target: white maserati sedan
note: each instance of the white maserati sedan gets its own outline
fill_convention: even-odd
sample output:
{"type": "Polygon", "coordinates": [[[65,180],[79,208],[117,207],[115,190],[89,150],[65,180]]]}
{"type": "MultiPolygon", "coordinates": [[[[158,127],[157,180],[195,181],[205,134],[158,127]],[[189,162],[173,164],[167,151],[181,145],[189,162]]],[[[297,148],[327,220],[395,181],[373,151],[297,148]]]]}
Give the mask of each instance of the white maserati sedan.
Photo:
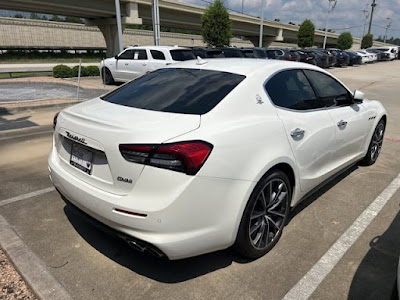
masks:
{"type": "Polygon", "coordinates": [[[376,161],[381,150],[387,118],[384,107],[377,101],[364,100],[364,94],[359,91],[352,92],[337,79],[322,69],[308,64],[271,60],[238,59],[232,58],[188,61],[151,72],[101,97],[66,108],[56,116],[53,146],[48,160],[50,175],[54,185],[63,198],[86,217],[124,238],[134,248],[171,259],[180,259],[234,246],[244,257],[255,258],[262,256],[277,243],[292,207],[339,172],[358,162],[369,166],[376,161]]]}

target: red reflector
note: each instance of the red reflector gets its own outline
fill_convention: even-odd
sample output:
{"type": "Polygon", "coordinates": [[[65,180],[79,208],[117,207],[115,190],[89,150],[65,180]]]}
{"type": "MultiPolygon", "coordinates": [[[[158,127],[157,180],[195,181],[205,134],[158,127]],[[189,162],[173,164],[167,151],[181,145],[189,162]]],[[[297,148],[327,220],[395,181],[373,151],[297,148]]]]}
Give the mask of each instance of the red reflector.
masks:
{"type": "Polygon", "coordinates": [[[143,217],[147,217],[147,214],[138,213],[124,210],[116,208],[114,208],[115,211],[126,214],[137,216],[143,217]]]}

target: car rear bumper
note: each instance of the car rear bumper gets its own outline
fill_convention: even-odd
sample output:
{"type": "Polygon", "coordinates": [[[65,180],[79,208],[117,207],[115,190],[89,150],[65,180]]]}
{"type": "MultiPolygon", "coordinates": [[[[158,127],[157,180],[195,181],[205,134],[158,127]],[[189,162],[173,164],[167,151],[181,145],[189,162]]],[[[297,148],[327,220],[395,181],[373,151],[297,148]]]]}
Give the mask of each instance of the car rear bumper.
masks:
{"type": "Polygon", "coordinates": [[[232,245],[235,241],[238,228],[245,205],[256,183],[249,181],[193,176],[185,175],[186,181],[174,185],[162,176],[169,172],[171,178],[175,172],[150,167],[146,167],[131,193],[124,195],[116,195],[100,189],[84,182],[71,174],[58,163],[56,153],[52,150],[48,160],[50,175],[54,185],[60,193],[75,206],[88,215],[123,235],[126,241],[131,236],[133,241],[137,239],[158,249],[170,259],[180,259],[226,248],[232,245]],[[142,215],[133,215],[119,212],[114,209],[138,213],[142,215]]]}

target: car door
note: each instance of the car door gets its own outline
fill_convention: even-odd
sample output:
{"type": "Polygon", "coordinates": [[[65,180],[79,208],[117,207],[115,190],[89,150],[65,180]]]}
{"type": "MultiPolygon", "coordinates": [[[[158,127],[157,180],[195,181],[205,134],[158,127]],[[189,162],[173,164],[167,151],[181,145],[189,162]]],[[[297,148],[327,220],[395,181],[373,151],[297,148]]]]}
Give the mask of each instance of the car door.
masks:
{"type": "Polygon", "coordinates": [[[148,66],[148,62],[149,62],[148,58],[147,49],[134,49],[133,52],[133,60],[129,62],[127,75],[127,80],[131,80],[148,72],[149,71],[148,66]]]}
{"type": "Polygon", "coordinates": [[[116,61],[115,75],[115,79],[124,81],[128,80],[129,76],[129,66],[133,61],[133,59],[134,51],[130,49],[127,49],[119,55],[116,61]]]}
{"type": "Polygon", "coordinates": [[[271,100],[275,105],[277,114],[284,126],[289,143],[295,158],[298,167],[301,190],[305,192],[309,191],[323,181],[329,176],[331,158],[335,144],[335,131],[332,119],[328,111],[320,108],[320,105],[314,92],[302,70],[287,70],[275,74],[265,85],[266,90],[271,100]]]}
{"type": "Polygon", "coordinates": [[[149,57],[148,64],[148,69],[149,71],[153,71],[158,69],[162,67],[171,63],[171,59],[170,57],[167,61],[166,54],[165,56],[164,52],[157,50],[150,50],[151,58],[151,60],[149,57]]]}
{"type": "Polygon", "coordinates": [[[370,127],[368,121],[368,114],[362,103],[354,103],[352,95],[344,86],[331,76],[321,72],[310,70],[304,70],[305,74],[309,80],[319,100],[333,119],[335,131],[335,150],[332,156],[332,163],[335,168],[340,168],[350,162],[362,153],[370,127]]]}

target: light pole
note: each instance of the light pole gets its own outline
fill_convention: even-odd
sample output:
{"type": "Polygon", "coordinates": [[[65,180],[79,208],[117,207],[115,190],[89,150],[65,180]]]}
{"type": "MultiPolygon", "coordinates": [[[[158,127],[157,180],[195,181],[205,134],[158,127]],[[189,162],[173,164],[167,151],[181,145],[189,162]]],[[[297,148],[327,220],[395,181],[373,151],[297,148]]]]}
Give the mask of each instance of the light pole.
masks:
{"type": "Polygon", "coordinates": [[[265,0],[261,0],[261,11],[260,26],[260,30],[259,43],[259,47],[263,47],[263,31],[264,15],[264,4],[265,0]]]}
{"type": "Polygon", "coordinates": [[[115,0],[116,19],[117,23],[118,43],[119,50],[118,53],[122,52],[123,48],[122,32],[121,15],[120,8],[120,4],[119,0],[115,0]]]}
{"type": "Polygon", "coordinates": [[[153,0],[152,14],[153,20],[153,28],[154,40],[154,44],[155,46],[159,46],[160,44],[160,23],[159,8],[159,4],[158,0],[153,0]]]}
{"type": "Polygon", "coordinates": [[[367,20],[369,16],[369,11],[365,9],[362,9],[364,10],[360,10],[363,12],[364,16],[363,29],[362,34],[360,40],[360,49],[362,49],[362,40],[364,36],[365,32],[365,28],[367,20]]]}
{"type": "Polygon", "coordinates": [[[328,27],[329,15],[334,9],[336,5],[337,1],[338,0],[328,0],[329,3],[328,4],[327,18],[326,23],[325,33],[323,46],[324,50],[326,48],[327,36],[328,27]]]}
{"type": "Polygon", "coordinates": [[[384,43],[386,43],[387,35],[388,28],[390,27],[392,20],[392,19],[388,17],[389,18],[385,18],[388,20],[388,24],[386,25],[385,30],[384,43]]]}
{"type": "Polygon", "coordinates": [[[243,15],[244,11],[244,0],[242,0],[242,8],[241,12],[243,15]]]}

